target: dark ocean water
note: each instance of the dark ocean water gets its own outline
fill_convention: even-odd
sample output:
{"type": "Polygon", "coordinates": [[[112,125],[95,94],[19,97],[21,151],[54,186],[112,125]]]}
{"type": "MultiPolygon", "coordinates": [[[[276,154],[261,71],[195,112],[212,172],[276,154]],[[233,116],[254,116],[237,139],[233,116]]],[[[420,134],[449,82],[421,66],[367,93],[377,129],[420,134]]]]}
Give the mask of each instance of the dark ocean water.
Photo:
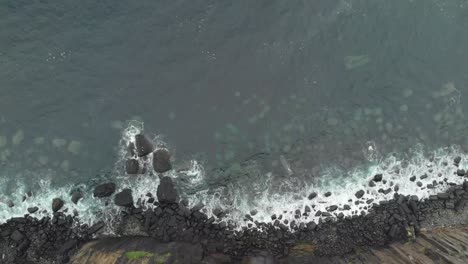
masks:
{"type": "Polygon", "coordinates": [[[430,151],[449,146],[468,147],[464,97],[468,90],[468,0],[396,0],[224,1],[193,0],[91,1],[44,1],[0,0],[0,151],[2,200],[38,185],[44,179],[50,188],[95,181],[105,172],[112,179],[115,164],[119,158],[119,141],[130,120],[141,120],[147,133],[161,136],[174,154],[174,161],[182,163],[195,158],[206,168],[206,178],[202,185],[211,189],[229,186],[248,174],[241,172],[220,176],[219,171],[244,170],[246,160],[257,160],[258,183],[269,181],[273,172],[273,182],[286,182],[294,186],[296,178],[320,180],[321,172],[330,168],[349,169],[366,164],[372,156],[403,155],[418,146],[430,151]],[[288,165],[295,174],[288,173],[288,165]]]}

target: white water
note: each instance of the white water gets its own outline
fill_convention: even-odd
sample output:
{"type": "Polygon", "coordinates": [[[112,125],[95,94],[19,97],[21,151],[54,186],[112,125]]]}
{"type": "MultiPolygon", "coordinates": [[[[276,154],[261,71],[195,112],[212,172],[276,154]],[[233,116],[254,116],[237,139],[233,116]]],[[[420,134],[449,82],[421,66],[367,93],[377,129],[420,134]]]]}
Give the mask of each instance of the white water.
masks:
{"type": "MultiPolygon", "coordinates": [[[[454,147],[438,149],[429,153],[423,151],[422,147],[414,149],[408,159],[399,159],[392,155],[380,159],[375,145],[371,144],[364,150],[369,159],[369,164],[346,173],[332,168],[324,170],[316,183],[302,186],[299,191],[276,193],[272,189],[272,172],[262,172],[261,179],[252,179],[252,183],[247,183],[236,185],[231,184],[226,188],[220,187],[214,190],[202,189],[194,194],[188,195],[181,194],[192,206],[199,203],[205,204],[204,212],[211,216],[214,209],[219,208],[229,213],[224,220],[231,221],[240,227],[247,225],[249,221],[244,221],[244,216],[254,209],[259,212],[253,218],[261,222],[271,222],[271,214],[282,215],[284,220],[300,222],[318,221],[320,217],[314,217],[317,210],[324,212],[331,205],[337,205],[339,209],[332,214],[336,215],[341,212],[346,216],[355,212],[368,211],[367,204],[354,205],[355,193],[362,189],[366,192],[362,200],[373,199],[375,203],[393,198],[394,192],[384,194],[377,191],[380,187],[385,189],[399,185],[399,194],[416,195],[420,198],[426,198],[430,195],[443,191],[448,187],[447,183],[439,184],[433,189],[427,189],[426,185],[435,181],[439,182],[447,178],[447,182],[461,184],[465,178],[456,175],[457,168],[453,164],[454,158],[459,155],[462,159],[459,168],[466,168],[468,155],[454,147]],[[382,174],[387,183],[377,182],[375,187],[368,187],[368,183],[377,172],[382,174]],[[303,214],[305,205],[310,206],[312,210],[309,216],[295,219],[294,211],[299,208],[303,214]],[[255,194],[247,193],[245,184],[259,184],[261,191],[255,194]],[[317,197],[311,201],[306,197],[312,192],[317,192],[317,197]],[[413,183],[408,179],[413,175],[418,178],[413,183]],[[344,205],[349,205],[351,210],[341,210],[344,205]],[[421,180],[419,177],[426,173],[428,178],[421,180]],[[332,195],[325,198],[324,193],[330,191],[332,195]],[[423,183],[421,188],[416,185],[417,180],[423,183]]],[[[108,231],[112,231],[112,224],[120,209],[112,205],[111,198],[103,199],[94,199],[90,190],[76,206],[69,200],[72,187],[57,188],[51,187],[49,181],[45,180],[40,184],[41,188],[23,202],[21,200],[25,192],[25,188],[18,188],[11,197],[1,197],[0,210],[0,223],[12,217],[20,217],[27,213],[27,208],[36,206],[40,209],[34,216],[51,216],[51,202],[53,198],[60,197],[66,201],[67,214],[73,214],[73,210],[78,210],[81,223],[91,224],[103,219],[108,225],[108,231]],[[7,204],[7,200],[12,200],[16,206],[9,208],[7,204]],[[104,206],[105,201],[110,201],[108,206],[104,206]]],[[[118,187],[117,192],[125,188],[133,189],[134,201],[147,199],[145,195],[149,192],[155,195],[159,181],[158,177],[149,173],[152,169],[150,153],[148,160],[141,163],[148,167],[148,173],[140,176],[126,176],[123,167],[126,156],[127,144],[144,129],[142,123],[131,122],[122,135],[118,157],[115,165],[114,180],[118,187]]],[[[206,173],[198,161],[190,161],[190,165],[186,170],[172,171],[165,174],[174,178],[181,177],[191,185],[204,186],[206,173]]],[[[157,146],[165,145],[160,136],[155,136],[154,141],[157,146]]],[[[285,157],[277,157],[281,163],[286,163],[285,157]]],[[[286,164],[287,173],[295,171],[286,164]]],[[[180,161],[174,160],[174,165],[180,161]]],[[[88,189],[83,184],[82,189],[88,189]]]]}

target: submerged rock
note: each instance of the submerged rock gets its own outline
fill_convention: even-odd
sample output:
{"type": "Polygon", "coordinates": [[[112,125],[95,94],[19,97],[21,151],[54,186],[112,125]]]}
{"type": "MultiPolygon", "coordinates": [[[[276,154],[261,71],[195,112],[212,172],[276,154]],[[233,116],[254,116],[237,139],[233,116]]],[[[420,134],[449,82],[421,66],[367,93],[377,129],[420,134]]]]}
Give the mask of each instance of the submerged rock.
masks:
{"type": "Polygon", "coordinates": [[[166,203],[175,203],[178,197],[178,195],[171,177],[166,176],[162,178],[159,185],[157,189],[157,197],[159,201],[159,202],[166,203]]]}
{"type": "Polygon", "coordinates": [[[132,207],[134,202],[133,203],[132,191],[129,189],[125,189],[115,195],[114,199],[114,203],[118,206],[128,207],[132,207]]]}
{"type": "Polygon", "coordinates": [[[109,182],[111,183],[106,183],[96,186],[93,193],[94,197],[102,198],[103,197],[107,197],[111,195],[115,192],[116,187],[115,183],[109,182]]]}
{"type": "Polygon", "coordinates": [[[64,201],[62,199],[58,198],[54,198],[52,201],[52,208],[53,212],[57,212],[58,211],[63,207],[64,203],[64,201]]]}
{"type": "Polygon", "coordinates": [[[170,154],[168,150],[164,148],[161,148],[154,152],[153,157],[153,166],[154,170],[158,173],[163,173],[168,171],[172,169],[172,166],[170,160],[170,154]]]}
{"type": "Polygon", "coordinates": [[[136,152],[139,157],[145,156],[149,154],[154,151],[154,147],[152,141],[146,135],[142,134],[139,134],[135,136],[135,142],[136,152]]]}
{"type": "Polygon", "coordinates": [[[139,170],[139,164],[138,160],[134,159],[127,159],[125,165],[126,173],[129,174],[138,174],[139,170]]]}
{"type": "Polygon", "coordinates": [[[77,190],[73,192],[71,196],[71,201],[75,204],[77,204],[78,201],[83,198],[83,193],[79,190],[77,190]]]}

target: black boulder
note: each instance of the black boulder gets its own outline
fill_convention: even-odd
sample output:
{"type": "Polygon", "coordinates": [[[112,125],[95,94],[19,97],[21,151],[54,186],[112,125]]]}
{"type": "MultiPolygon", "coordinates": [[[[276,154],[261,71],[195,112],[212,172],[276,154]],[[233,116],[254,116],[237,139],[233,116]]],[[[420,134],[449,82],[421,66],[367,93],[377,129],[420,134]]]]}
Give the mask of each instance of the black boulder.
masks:
{"type": "Polygon", "coordinates": [[[125,165],[125,169],[127,174],[138,174],[139,170],[139,164],[138,160],[130,158],[131,159],[127,159],[125,165]]]}
{"type": "Polygon", "coordinates": [[[178,197],[174,184],[171,177],[166,176],[162,178],[159,185],[157,189],[157,197],[160,203],[175,203],[178,197]]]}
{"type": "Polygon", "coordinates": [[[118,206],[128,207],[132,207],[134,202],[133,203],[132,191],[129,189],[125,189],[115,195],[114,199],[114,203],[118,206]]]}
{"type": "Polygon", "coordinates": [[[153,152],[154,148],[152,141],[145,135],[143,134],[139,134],[135,136],[135,142],[136,152],[139,157],[145,156],[152,152],[153,152]]]}
{"type": "Polygon", "coordinates": [[[168,171],[172,169],[172,166],[170,160],[170,155],[169,151],[165,148],[163,148],[156,150],[153,154],[153,166],[154,170],[158,173],[163,173],[168,171]]]}
{"type": "Polygon", "coordinates": [[[54,213],[61,209],[63,207],[64,203],[64,201],[62,199],[58,198],[54,198],[52,201],[52,209],[54,213]]]}

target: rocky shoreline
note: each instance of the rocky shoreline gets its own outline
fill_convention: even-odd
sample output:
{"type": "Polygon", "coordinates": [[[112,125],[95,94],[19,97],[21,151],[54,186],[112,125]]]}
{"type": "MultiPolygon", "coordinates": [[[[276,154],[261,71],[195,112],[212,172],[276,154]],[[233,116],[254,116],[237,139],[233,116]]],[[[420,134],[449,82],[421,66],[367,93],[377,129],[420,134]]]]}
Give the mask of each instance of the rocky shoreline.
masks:
{"type": "MultiPolygon", "coordinates": [[[[226,213],[221,210],[213,212],[213,216],[207,215],[203,210],[204,205],[190,205],[180,198],[172,178],[163,174],[172,169],[169,152],[165,147],[155,149],[148,137],[137,135],[135,144],[129,144],[129,157],[126,163],[126,174],[137,174],[147,170],[145,156],[152,153],[152,167],[161,179],[155,194],[149,192],[145,198],[134,202],[131,189],[122,189],[116,193],[117,187],[113,182],[102,183],[94,188],[93,199],[112,198],[115,205],[121,208],[114,227],[116,236],[123,237],[145,236],[161,244],[177,242],[186,245],[196,245],[200,254],[196,261],[192,257],[184,263],[200,263],[204,261],[208,263],[236,263],[251,257],[257,257],[281,260],[287,258],[291,264],[291,252],[306,251],[316,256],[339,256],[349,254],[359,248],[375,248],[384,246],[395,241],[412,240],[424,229],[436,226],[468,224],[468,210],[465,205],[468,200],[468,181],[459,184],[443,181],[432,183],[447,186],[446,191],[425,199],[414,196],[398,194],[398,185],[378,192],[394,192],[393,199],[376,203],[369,197],[362,197],[367,193],[361,189],[352,196],[357,206],[365,207],[367,212],[354,210],[349,216],[342,213],[350,210],[349,205],[330,205],[324,212],[313,210],[307,205],[301,210],[294,210],[294,218],[320,217],[318,222],[311,221],[299,222],[282,219],[282,215],[271,214],[271,221],[266,223],[255,220],[255,209],[245,216],[246,225],[236,226],[233,222],[225,220],[226,213]]],[[[68,263],[78,249],[87,242],[105,237],[104,231],[105,223],[99,222],[91,226],[79,222],[79,212],[67,213],[66,202],[60,198],[54,198],[51,202],[52,217],[35,218],[38,207],[28,207],[28,213],[22,217],[12,218],[0,226],[0,263],[68,263]]],[[[70,196],[70,202],[78,204],[85,194],[80,190],[75,190],[70,196]]],[[[370,189],[385,181],[383,174],[376,174],[369,183],[370,189]]],[[[460,157],[454,159],[454,172],[464,179],[467,175],[464,170],[459,169],[460,157]]],[[[312,192],[308,197],[312,205],[317,194],[312,192]]],[[[307,263],[300,259],[296,263],[307,263]]],[[[325,197],[333,194],[325,193],[325,197]]]]}
{"type": "MultiPolygon", "coordinates": [[[[122,236],[148,236],[161,243],[182,242],[198,245],[202,248],[204,258],[220,254],[233,262],[238,262],[247,256],[263,252],[275,259],[287,257],[290,251],[304,246],[318,256],[332,256],[348,254],[360,247],[380,247],[395,241],[414,239],[421,230],[434,225],[455,224],[466,224],[468,213],[464,206],[468,200],[468,182],[450,187],[446,192],[431,196],[429,199],[421,200],[414,196],[395,195],[394,199],[373,205],[368,214],[342,218],[328,217],[316,224],[312,222],[305,224],[287,226],[277,221],[270,223],[257,223],[257,227],[239,229],[225,222],[217,223],[215,217],[209,217],[201,211],[201,205],[190,208],[183,202],[176,202],[177,194],[170,178],[164,177],[157,192],[158,206],[153,209],[144,210],[133,206],[130,190],[125,190],[115,195],[114,201],[125,208],[121,213],[117,233],[122,236]]],[[[13,218],[0,226],[0,239],[1,263],[67,263],[76,250],[83,244],[99,236],[105,224],[101,222],[90,226],[77,224],[77,218],[56,211],[52,218],[46,217],[37,219],[30,215],[18,218],[13,218]]],[[[107,184],[95,189],[109,191],[111,184],[107,184]]]]}

